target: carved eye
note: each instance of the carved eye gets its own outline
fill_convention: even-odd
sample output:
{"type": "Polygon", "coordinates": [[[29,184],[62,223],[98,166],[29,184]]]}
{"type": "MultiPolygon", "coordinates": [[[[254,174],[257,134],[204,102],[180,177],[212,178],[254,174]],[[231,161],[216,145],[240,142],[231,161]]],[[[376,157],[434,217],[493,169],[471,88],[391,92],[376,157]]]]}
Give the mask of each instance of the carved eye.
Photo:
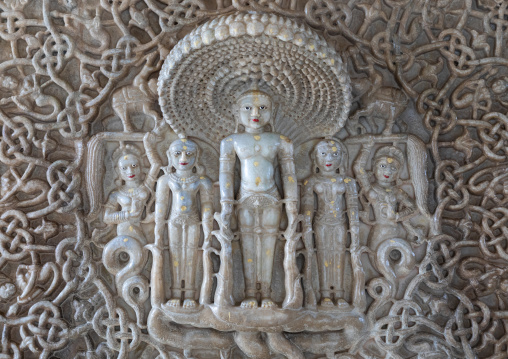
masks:
{"type": "Polygon", "coordinates": [[[249,106],[245,106],[244,109],[247,110],[251,110],[251,107],[249,106]]]}
{"type": "Polygon", "coordinates": [[[191,152],[186,152],[186,155],[189,156],[193,156],[193,153],[191,152]]]}
{"type": "Polygon", "coordinates": [[[386,168],[386,165],[382,164],[380,164],[381,169],[382,168],[386,168]]]}
{"type": "Polygon", "coordinates": [[[136,164],[132,164],[133,169],[134,168],[138,166],[136,164]]]}
{"type": "Polygon", "coordinates": [[[268,108],[265,106],[260,106],[259,109],[262,110],[264,110],[268,108]]]}
{"type": "Polygon", "coordinates": [[[326,156],[326,152],[321,152],[321,156],[326,156]]]}
{"type": "Polygon", "coordinates": [[[338,152],[335,152],[334,151],[333,156],[338,157],[339,155],[339,153],[338,152]]]}
{"type": "Polygon", "coordinates": [[[181,152],[179,151],[177,151],[173,154],[176,156],[180,156],[181,154],[181,152]]]}
{"type": "Polygon", "coordinates": [[[126,167],[124,166],[123,165],[122,170],[126,170],[126,167]]]}

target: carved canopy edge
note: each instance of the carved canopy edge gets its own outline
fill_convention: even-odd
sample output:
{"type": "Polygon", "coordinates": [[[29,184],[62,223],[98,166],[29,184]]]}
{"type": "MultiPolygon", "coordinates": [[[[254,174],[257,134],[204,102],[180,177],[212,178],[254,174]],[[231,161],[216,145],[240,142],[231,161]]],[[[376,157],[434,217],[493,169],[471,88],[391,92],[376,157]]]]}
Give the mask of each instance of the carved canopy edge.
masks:
{"type": "Polygon", "coordinates": [[[221,139],[236,131],[236,122],[231,110],[236,97],[246,90],[257,88],[270,94],[279,106],[274,126],[275,130],[289,137],[298,145],[308,139],[321,136],[331,136],[343,127],[348,116],[351,103],[350,81],[340,55],[321,37],[305,25],[279,16],[257,13],[239,14],[219,17],[198,27],[185,37],[172,49],[161,70],[158,83],[159,101],[165,119],[179,136],[194,136],[206,139],[211,138],[218,147],[221,139]]]}

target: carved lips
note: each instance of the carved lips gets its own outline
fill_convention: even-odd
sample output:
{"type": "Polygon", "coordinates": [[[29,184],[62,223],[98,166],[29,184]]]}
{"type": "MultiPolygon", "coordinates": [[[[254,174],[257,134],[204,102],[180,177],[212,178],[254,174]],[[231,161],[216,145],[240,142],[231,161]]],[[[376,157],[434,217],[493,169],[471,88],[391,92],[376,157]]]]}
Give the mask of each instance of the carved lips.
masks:
{"type": "Polygon", "coordinates": [[[132,175],[128,176],[128,178],[134,178],[135,176],[136,175],[132,175]]]}
{"type": "Polygon", "coordinates": [[[254,119],[251,121],[255,122],[259,122],[259,119],[254,119]]]}
{"type": "Polygon", "coordinates": [[[385,178],[389,178],[389,176],[385,175],[384,176],[385,178]]]}
{"type": "Polygon", "coordinates": [[[188,165],[188,163],[187,162],[184,162],[180,163],[180,165],[188,165]]]}

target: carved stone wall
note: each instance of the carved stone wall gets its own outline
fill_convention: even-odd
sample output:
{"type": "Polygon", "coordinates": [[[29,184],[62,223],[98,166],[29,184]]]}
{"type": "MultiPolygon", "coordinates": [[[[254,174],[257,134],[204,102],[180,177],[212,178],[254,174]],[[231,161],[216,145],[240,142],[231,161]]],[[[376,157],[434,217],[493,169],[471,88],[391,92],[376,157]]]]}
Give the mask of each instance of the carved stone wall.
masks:
{"type": "MultiPolygon", "coordinates": [[[[57,0],[5,0],[0,3],[0,330],[1,358],[349,358],[507,358],[508,252],[507,211],[508,193],[508,4],[503,0],[374,0],[358,1],[242,0],[57,0]],[[242,155],[227,151],[227,139],[245,144],[237,107],[247,96],[237,96],[254,87],[272,108],[265,115],[279,149],[274,190],[268,188],[260,198],[240,192],[234,162],[242,155]],[[245,218],[237,227],[227,212],[282,206],[285,210],[273,249],[273,278],[260,280],[256,295],[245,295],[248,260],[240,248],[246,241],[245,218]],[[383,188],[374,164],[401,174],[383,188]],[[326,197],[327,188],[332,188],[347,222],[334,222],[333,200],[326,197]],[[323,291],[326,276],[343,275],[343,288],[323,291]],[[165,233],[158,210],[167,211],[177,235],[165,233]],[[197,164],[193,173],[177,166],[185,162],[197,164]],[[175,268],[196,270],[178,277],[175,268]],[[322,202],[329,206],[331,216],[323,215],[322,202]],[[332,177],[325,177],[328,164],[334,168],[332,177]],[[321,153],[331,158],[326,164],[317,157],[321,153]],[[164,194],[173,194],[172,210],[164,194]],[[170,241],[183,238],[188,247],[170,241]],[[330,263],[342,270],[329,272],[330,263]]],[[[255,236],[273,233],[268,223],[255,236]]]]}

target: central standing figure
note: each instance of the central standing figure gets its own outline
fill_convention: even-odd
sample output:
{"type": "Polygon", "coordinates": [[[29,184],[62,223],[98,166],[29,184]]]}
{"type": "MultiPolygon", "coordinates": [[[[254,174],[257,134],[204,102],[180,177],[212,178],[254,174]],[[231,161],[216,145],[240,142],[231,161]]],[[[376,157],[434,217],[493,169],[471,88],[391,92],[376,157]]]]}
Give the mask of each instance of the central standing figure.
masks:
{"type": "Polygon", "coordinates": [[[257,295],[260,294],[262,308],[268,308],[276,305],[271,299],[271,284],[275,245],[279,231],[283,203],[285,203],[288,221],[285,237],[292,236],[295,230],[297,213],[297,187],[293,157],[293,145],[287,137],[273,132],[265,132],[265,128],[269,123],[273,129],[272,118],[274,114],[274,106],[269,95],[260,91],[248,91],[238,98],[234,111],[237,122],[245,127],[245,133],[235,133],[222,140],[220,152],[220,182],[222,217],[223,226],[229,230],[234,200],[234,183],[235,163],[238,156],[241,166],[241,184],[237,199],[237,213],[243,260],[245,283],[245,298],[240,305],[245,308],[254,308],[258,306],[257,295]],[[285,200],[281,200],[275,177],[277,161],[280,166],[281,180],[285,200]]]}

